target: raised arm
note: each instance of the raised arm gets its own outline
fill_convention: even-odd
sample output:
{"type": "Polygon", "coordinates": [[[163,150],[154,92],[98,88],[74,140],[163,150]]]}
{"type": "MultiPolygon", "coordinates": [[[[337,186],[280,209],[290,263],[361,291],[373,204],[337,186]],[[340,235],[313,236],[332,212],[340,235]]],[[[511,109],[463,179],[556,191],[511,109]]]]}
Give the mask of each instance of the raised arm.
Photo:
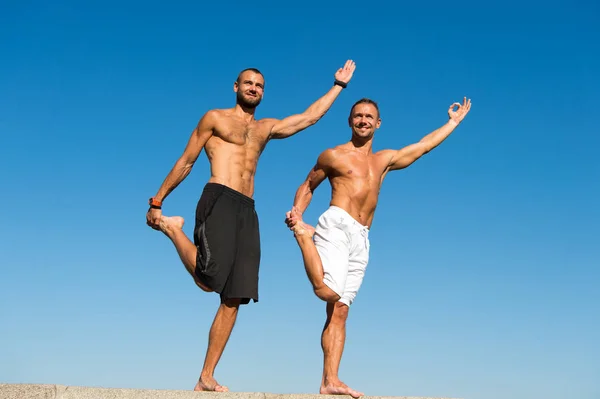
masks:
{"type": "Polygon", "coordinates": [[[351,79],[355,68],[355,64],[352,60],[348,60],[343,67],[338,70],[335,74],[335,85],[323,96],[306,109],[303,113],[290,116],[282,120],[276,122],[271,129],[270,138],[277,139],[287,138],[315,124],[324,116],[343,89],[351,79]]]}
{"type": "Polygon", "coordinates": [[[449,118],[447,123],[424,137],[417,143],[409,145],[399,150],[388,150],[390,159],[389,161],[388,170],[395,170],[405,168],[413,163],[422,156],[436,147],[448,137],[462,121],[469,111],[471,106],[471,101],[465,97],[462,104],[456,103],[452,104],[448,110],[449,118]],[[456,111],[453,108],[458,107],[456,111]]]}
{"type": "Polygon", "coordinates": [[[197,126],[192,133],[190,138],[182,155],[177,161],[163,182],[155,196],[151,200],[151,207],[148,211],[147,216],[147,224],[153,228],[158,229],[158,224],[160,221],[162,201],[188,176],[202,149],[213,133],[217,117],[216,111],[212,110],[207,112],[200,120],[197,126]]]}

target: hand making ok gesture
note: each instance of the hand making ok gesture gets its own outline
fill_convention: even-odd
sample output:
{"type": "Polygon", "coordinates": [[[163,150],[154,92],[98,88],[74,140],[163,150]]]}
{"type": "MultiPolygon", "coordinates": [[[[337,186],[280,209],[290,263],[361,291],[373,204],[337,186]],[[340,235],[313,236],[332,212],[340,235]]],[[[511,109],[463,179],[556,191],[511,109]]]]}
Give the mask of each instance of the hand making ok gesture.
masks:
{"type": "Polygon", "coordinates": [[[451,120],[455,122],[458,126],[470,110],[471,104],[471,100],[469,100],[465,96],[462,104],[457,102],[452,104],[448,110],[448,114],[451,120]],[[458,109],[455,112],[454,108],[458,105],[458,109]]]}

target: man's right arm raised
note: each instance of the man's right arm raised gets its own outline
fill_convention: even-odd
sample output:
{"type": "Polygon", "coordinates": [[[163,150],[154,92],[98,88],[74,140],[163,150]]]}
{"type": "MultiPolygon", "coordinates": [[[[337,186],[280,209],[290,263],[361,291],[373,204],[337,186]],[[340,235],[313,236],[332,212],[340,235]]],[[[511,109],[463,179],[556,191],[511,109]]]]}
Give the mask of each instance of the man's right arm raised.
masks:
{"type": "Polygon", "coordinates": [[[289,137],[317,123],[325,114],[330,108],[340,93],[343,87],[345,87],[352,77],[356,66],[352,60],[347,60],[343,68],[342,67],[335,73],[336,84],[324,95],[316,101],[302,113],[286,117],[283,120],[277,121],[271,126],[270,138],[277,139],[281,139],[289,137]],[[339,81],[343,86],[338,85],[339,81]]]}
{"type": "MultiPolygon", "coordinates": [[[[182,155],[177,161],[163,182],[154,198],[160,204],[189,174],[202,149],[213,134],[217,118],[217,111],[211,110],[206,113],[200,120],[197,126],[192,133],[190,138],[182,155]]],[[[161,209],[151,208],[148,212],[147,218],[148,224],[152,227],[158,227],[158,222],[160,221],[161,209]]]]}

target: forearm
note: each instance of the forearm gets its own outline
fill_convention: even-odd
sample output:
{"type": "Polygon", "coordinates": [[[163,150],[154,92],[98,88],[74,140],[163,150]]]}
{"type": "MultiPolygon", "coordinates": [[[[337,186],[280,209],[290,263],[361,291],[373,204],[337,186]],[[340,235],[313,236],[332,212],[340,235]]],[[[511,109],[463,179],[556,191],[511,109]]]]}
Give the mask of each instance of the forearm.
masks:
{"type": "Polygon", "coordinates": [[[293,206],[298,209],[299,213],[304,213],[304,212],[310,203],[312,199],[313,195],[313,191],[311,190],[310,185],[308,181],[304,182],[298,189],[295,196],[293,206]]]}
{"type": "Polygon", "coordinates": [[[328,92],[312,104],[304,113],[309,116],[311,120],[315,122],[322,118],[332,105],[343,89],[340,85],[334,85],[328,92]]]}
{"type": "Polygon", "coordinates": [[[162,202],[189,174],[192,168],[193,164],[188,163],[183,159],[179,159],[169,173],[162,184],[154,198],[162,202]]]}
{"type": "Polygon", "coordinates": [[[430,151],[436,147],[448,137],[455,129],[458,125],[456,122],[450,119],[446,124],[435,130],[421,139],[420,142],[424,144],[426,148],[426,152],[430,151]]]}

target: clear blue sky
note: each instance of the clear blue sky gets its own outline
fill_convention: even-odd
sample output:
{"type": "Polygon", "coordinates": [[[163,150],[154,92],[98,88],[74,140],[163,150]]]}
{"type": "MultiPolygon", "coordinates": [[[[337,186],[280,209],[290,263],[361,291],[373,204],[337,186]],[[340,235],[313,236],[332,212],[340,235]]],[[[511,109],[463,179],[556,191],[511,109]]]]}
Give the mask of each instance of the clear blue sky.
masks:
{"type": "MultiPolygon", "coordinates": [[[[474,101],[470,115],[447,141],[407,170],[391,173],[385,181],[371,233],[371,260],[362,289],[350,311],[347,343],[340,374],[346,383],[371,395],[439,396],[473,398],[600,398],[600,227],[600,175],[598,122],[600,53],[599,4],[592,2],[502,2],[494,6],[473,2],[323,2],[191,2],[125,1],[83,2],[2,1],[0,16],[0,151],[2,227],[0,231],[0,381],[162,389],[192,389],[199,374],[218,297],[200,292],[186,273],[168,239],[145,225],[146,200],[155,193],[205,111],[234,105],[233,82],[240,69],[257,66],[266,76],[266,93],[256,117],[281,117],[300,112],[330,88],[334,72],[349,57],[357,62],[354,79],[320,123],[290,139],[269,143],[259,163],[255,196],[261,223],[263,252],[259,303],[244,307],[215,377],[234,391],[313,393],[318,391],[322,364],[319,338],[325,314],[323,305],[311,292],[296,243],[282,221],[296,191],[320,152],[350,138],[346,120],[351,103],[364,96],[380,101],[383,123],[375,138],[375,150],[409,145],[445,122],[448,105],[467,96],[474,101]]],[[[185,231],[191,235],[195,205],[210,173],[203,155],[185,182],[166,200],[165,213],[186,217],[185,231]]],[[[312,224],[327,207],[330,190],[327,182],[320,187],[305,217],[312,224]]]]}

